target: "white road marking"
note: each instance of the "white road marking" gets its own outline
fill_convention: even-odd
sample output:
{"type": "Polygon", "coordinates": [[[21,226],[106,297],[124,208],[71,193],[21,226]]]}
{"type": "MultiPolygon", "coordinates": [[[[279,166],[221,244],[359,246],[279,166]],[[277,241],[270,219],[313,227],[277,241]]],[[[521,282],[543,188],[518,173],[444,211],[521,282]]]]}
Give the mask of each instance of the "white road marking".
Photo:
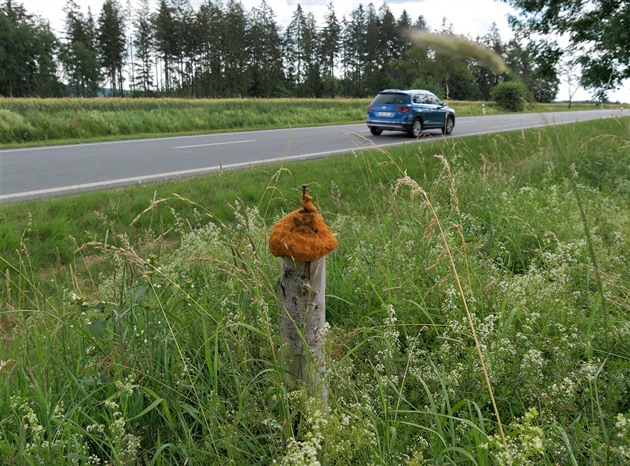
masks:
{"type": "Polygon", "coordinates": [[[247,140],[233,141],[225,142],[211,143],[194,145],[190,145],[175,147],[175,149],[184,149],[201,147],[225,145],[236,144],[255,142],[256,140],[250,139],[252,140],[247,140]]]}
{"type": "MultiPolygon", "coordinates": [[[[198,175],[232,169],[247,168],[259,166],[270,163],[317,158],[343,153],[348,153],[381,147],[399,146],[419,142],[435,141],[439,138],[443,140],[458,139],[462,137],[477,136],[506,131],[512,131],[549,126],[549,123],[541,123],[521,128],[513,128],[501,129],[495,128],[459,136],[455,134],[449,137],[440,136],[431,138],[411,139],[405,142],[399,141],[390,143],[343,149],[292,156],[273,157],[269,159],[214,166],[126,178],[73,185],[0,195],[0,203],[6,200],[64,193],[74,193],[96,188],[123,187],[144,182],[151,182],[179,178],[187,176],[198,175]]],[[[78,145],[69,145],[64,147],[78,147],[88,145],[137,143],[144,140],[126,140],[78,145]]],[[[34,150],[53,149],[61,146],[47,146],[45,147],[23,148],[4,150],[0,152],[12,152],[34,150]]],[[[577,114],[577,119],[570,118],[564,121],[557,121],[553,117],[552,124],[557,125],[574,123],[581,120],[577,114]]],[[[196,136],[179,136],[164,138],[152,138],[147,140],[182,139],[186,137],[204,137],[204,135],[196,136]]],[[[272,130],[262,130],[266,132],[284,131],[282,128],[272,130]]],[[[226,143],[251,142],[255,140],[244,140],[226,143]]],[[[188,147],[198,147],[203,145],[197,146],[181,146],[181,148],[188,147]]],[[[369,133],[365,129],[359,133],[369,133]]],[[[620,111],[617,116],[624,116],[620,111]]],[[[460,125],[466,121],[459,120],[460,125]]],[[[256,131],[249,131],[250,134],[256,131]]]]}
{"type": "MultiPolygon", "coordinates": [[[[12,199],[28,198],[34,196],[51,195],[63,193],[81,192],[92,189],[118,187],[127,187],[134,184],[180,178],[190,176],[206,174],[225,170],[249,168],[260,166],[266,164],[322,157],[342,153],[351,153],[357,150],[363,150],[377,147],[370,145],[365,147],[355,148],[349,148],[332,151],[321,152],[291,156],[274,157],[256,162],[252,161],[206,167],[134,177],[65,186],[0,195],[0,202],[12,199]]],[[[386,145],[400,145],[400,142],[386,145]]]]}
{"type": "MultiPolygon", "coordinates": [[[[28,198],[34,196],[79,192],[96,188],[123,187],[146,182],[152,182],[205,174],[226,170],[257,167],[266,164],[315,158],[322,158],[326,156],[378,148],[404,145],[422,142],[456,139],[463,137],[486,135],[492,133],[505,131],[494,128],[487,130],[459,136],[455,134],[448,137],[442,136],[414,139],[389,143],[351,148],[346,148],[337,150],[290,156],[275,157],[256,162],[252,161],[171,172],[127,178],[66,186],[23,192],[0,195],[0,202],[11,199],[28,198]]],[[[534,128],[548,126],[543,123],[525,128],[534,128]]],[[[509,129],[506,131],[515,131],[518,129],[509,129]]],[[[367,129],[361,132],[368,133],[367,129]]],[[[572,123],[567,121],[562,123],[572,123]]]]}
{"type": "Polygon", "coordinates": [[[127,185],[155,181],[172,178],[177,178],[182,176],[199,174],[216,171],[225,168],[238,168],[237,165],[247,166],[252,164],[245,163],[240,164],[235,164],[222,166],[217,166],[186,170],[134,177],[88,183],[51,188],[0,195],[0,201],[17,198],[61,193],[87,190],[95,188],[103,188],[127,185]]]}

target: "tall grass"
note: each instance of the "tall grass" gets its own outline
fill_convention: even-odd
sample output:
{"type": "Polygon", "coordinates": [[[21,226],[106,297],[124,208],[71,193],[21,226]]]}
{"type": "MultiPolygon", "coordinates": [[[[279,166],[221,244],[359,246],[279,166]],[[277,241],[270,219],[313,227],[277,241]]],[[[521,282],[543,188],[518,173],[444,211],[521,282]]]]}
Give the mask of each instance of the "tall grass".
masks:
{"type": "Polygon", "coordinates": [[[362,152],[353,155],[142,188],[0,207],[0,215],[7,220],[19,211],[32,213],[1,236],[17,243],[2,243],[5,270],[0,305],[0,464],[377,464],[627,464],[630,438],[630,258],[630,160],[629,119],[552,128],[362,152]],[[309,189],[341,244],[328,258],[327,337],[329,408],[312,403],[305,390],[284,387],[278,349],[276,281],[279,266],[265,248],[271,224],[299,201],[301,182],[316,180],[309,189]],[[76,226],[65,231],[74,238],[47,243],[38,231],[38,222],[77,209],[76,226]],[[424,201],[410,195],[397,180],[425,190],[424,201]],[[215,183],[225,188],[221,199],[207,189],[215,183]],[[71,256],[63,254],[63,242],[70,242],[71,256]],[[59,249],[60,253],[40,258],[44,251],[59,249]]]}
{"type": "Polygon", "coordinates": [[[280,99],[276,100],[252,99],[193,100],[177,99],[113,99],[0,99],[0,128],[6,129],[0,133],[0,144],[23,143],[38,141],[49,142],[127,136],[194,133],[326,124],[333,124],[362,121],[368,100],[334,99],[323,100],[309,99],[280,99]]]}

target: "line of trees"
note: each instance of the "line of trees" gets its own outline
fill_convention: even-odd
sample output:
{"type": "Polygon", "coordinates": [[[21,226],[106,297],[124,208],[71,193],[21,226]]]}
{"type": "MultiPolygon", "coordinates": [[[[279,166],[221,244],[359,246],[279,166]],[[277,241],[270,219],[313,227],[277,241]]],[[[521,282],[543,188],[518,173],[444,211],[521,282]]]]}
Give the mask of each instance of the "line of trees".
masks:
{"type": "MultiPolygon", "coordinates": [[[[377,9],[371,4],[357,6],[348,17],[338,18],[331,2],[321,24],[298,4],[289,24],[283,28],[276,21],[274,12],[264,0],[248,12],[239,1],[206,0],[195,10],[189,0],[161,0],[153,11],[148,0],[138,0],[134,8],[128,3],[124,6],[117,0],[105,0],[96,18],[90,10],[84,13],[74,0],[66,1],[63,38],[56,37],[46,21],[28,13],[22,5],[11,0],[0,2],[0,95],[17,97],[30,96],[97,96],[105,88],[112,95],[192,97],[368,97],[387,87],[430,89],[443,98],[467,100],[489,100],[491,91],[501,80],[522,80],[537,101],[552,101],[557,94],[559,81],[555,66],[558,57],[550,54],[551,49],[530,43],[525,47],[515,41],[503,41],[496,26],[475,40],[500,54],[514,73],[501,75],[473,60],[449,55],[410,42],[404,31],[414,28],[428,28],[423,16],[413,19],[404,11],[397,19],[385,4],[377,9]]],[[[445,19],[438,33],[456,34],[445,19]]]]}

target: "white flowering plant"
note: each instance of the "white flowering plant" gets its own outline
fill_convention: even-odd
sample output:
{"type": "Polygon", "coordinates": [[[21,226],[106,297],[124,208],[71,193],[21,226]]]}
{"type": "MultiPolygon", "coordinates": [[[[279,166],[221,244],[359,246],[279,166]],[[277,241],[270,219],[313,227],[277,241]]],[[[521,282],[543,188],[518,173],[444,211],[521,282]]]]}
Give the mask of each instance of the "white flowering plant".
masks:
{"type": "Polygon", "coordinates": [[[61,271],[37,278],[28,260],[28,239],[36,227],[30,222],[20,245],[21,263],[8,267],[0,294],[0,463],[112,465],[171,464],[408,464],[550,465],[555,464],[628,464],[630,436],[630,233],[628,120],[579,126],[406,146],[386,152],[372,148],[349,157],[281,168],[274,175],[258,170],[233,183],[228,172],[211,181],[249,192],[266,192],[260,202],[233,200],[209,210],[181,196],[156,199],[136,217],[129,232],[115,231],[114,218],[124,201],[98,217],[105,231],[90,233],[88,244],[75,246],[76,259],[65,278],[61,271]],[[278,327],[278,261],[266,252],[271,225],[296,203],[279,193],[290,192],[297,179],[323,179],[310,188],[341,246],[327,257],[326,404],[312,398],[307,385],[286,385],[278,327]]]}

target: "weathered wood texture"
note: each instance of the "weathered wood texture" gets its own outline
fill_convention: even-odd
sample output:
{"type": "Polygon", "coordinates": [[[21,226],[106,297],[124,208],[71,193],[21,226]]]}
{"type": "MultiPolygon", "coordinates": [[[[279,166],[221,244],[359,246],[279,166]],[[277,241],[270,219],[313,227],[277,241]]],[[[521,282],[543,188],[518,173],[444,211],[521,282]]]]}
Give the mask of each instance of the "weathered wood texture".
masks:
{"type": "Polygon", "coordinates": [[[325,360],[325,299],[326,263],[325,256],[306,263],[298,263],[289,257],[281,257],[281,274],[279,284],[280,309],[279,324],[283,345],[283,354],[286,362],[285,380],[286,384],[292,384],[297,380],[301,380],[310,388],[313,395],[321,394],[323,401],[327,400],[327,391],[324,381],[326,371],[325,360]]]}

